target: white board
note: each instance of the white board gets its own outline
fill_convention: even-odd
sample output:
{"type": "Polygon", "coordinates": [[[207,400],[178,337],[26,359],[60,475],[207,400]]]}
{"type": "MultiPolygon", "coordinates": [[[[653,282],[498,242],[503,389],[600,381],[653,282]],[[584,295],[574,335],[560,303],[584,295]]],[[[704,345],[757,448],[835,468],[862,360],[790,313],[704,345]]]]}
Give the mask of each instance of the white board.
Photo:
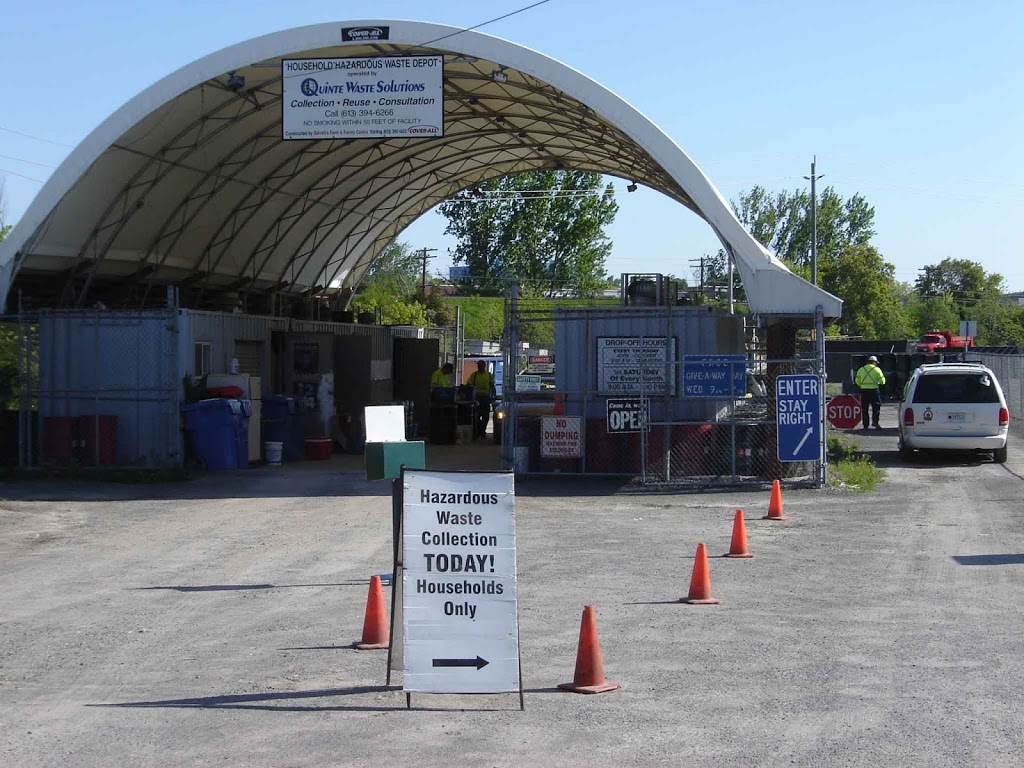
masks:
{"type": "Polygon", "coordinates": [[[514,477],[511,473],[443,472],[405,470],[403,477],[403,687],[406,692],[451,693],[498,693],[520,691],[517,601],[516,547],[514,519],[514,477]]]}
{"type": "Polygon", "coordinates": [[[540,454],[543,458],[582,458],[582,422],[581,417],[569,416],[544,416],[541,420],[540,454]]]}
{"type": "Polygon", "coordinates": [[[443,56],[391,56],[282,60],[282,136],[284,140],[309,140],[401,137],[420,138],[443,136],[443,56]]]}
{"type": "Polygon", "coordinates": [[[405,406],[398,406],[366,406],[364,413],[366,438],[366,442],[400,442],[405,441],[405,406]]]}
{"type": "Polygon", "coordinates": [[[676,390],[676,366],[670,365],[666,366],[666,362],[675,363],[676,338],[634,336],[630,337],[598,337],[596,350],[598,387],[599,393],[608,395],[635,394],[651,395],[664,394],[667,386],[670,394],[674,395],[676,390]]]}
{"type": "Polygon", "coordinates": [[[516,376],[516,390],[520,392],[537,392],[541,391],[541,377],[534,375],[526,375],[520,374],[516,376]]]}

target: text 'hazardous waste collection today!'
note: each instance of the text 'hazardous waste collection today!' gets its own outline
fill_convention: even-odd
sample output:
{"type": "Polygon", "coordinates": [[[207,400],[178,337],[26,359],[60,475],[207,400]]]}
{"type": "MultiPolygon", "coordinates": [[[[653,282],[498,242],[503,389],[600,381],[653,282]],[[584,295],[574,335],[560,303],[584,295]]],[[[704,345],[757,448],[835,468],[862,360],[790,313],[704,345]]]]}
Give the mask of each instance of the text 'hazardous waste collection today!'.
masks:
{"type": "Polygon", "coordinates": [[[492,693],[519,691],[519,667],[515,530],[514,523],[514,477],[509,473],[434,472],[406,470],[403,477],[403,632],[404,690],[415,692],[452,693],[492,693]]]}

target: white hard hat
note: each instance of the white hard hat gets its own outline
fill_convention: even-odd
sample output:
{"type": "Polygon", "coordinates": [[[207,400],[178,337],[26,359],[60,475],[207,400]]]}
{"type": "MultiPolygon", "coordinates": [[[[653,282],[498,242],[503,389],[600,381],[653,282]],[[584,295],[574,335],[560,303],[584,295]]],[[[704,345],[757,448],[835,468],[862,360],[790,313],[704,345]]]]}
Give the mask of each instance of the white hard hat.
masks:
{"type": "Polygon", "coordinates": [[[868,362],[878,363],[878,359],[876,356],[872,355],[868,357],[868,362]]]}

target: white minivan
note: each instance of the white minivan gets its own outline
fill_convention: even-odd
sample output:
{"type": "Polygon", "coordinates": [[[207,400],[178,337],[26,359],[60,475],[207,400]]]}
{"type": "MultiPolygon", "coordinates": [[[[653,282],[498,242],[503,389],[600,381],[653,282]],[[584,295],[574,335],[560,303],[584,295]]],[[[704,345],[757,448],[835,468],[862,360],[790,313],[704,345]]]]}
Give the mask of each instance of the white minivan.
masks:
{"type": "Polygon", "coordinates": [[[903,461],[911,460],[916,449],[966,451],[964,450],[991,451],[996,462],[1006,462],[1009,414],[1003,392],[993,372],[980,363],[939,363],[922,365],[914,371],[905,387],[899,413],[899,450],[903,461]]]}

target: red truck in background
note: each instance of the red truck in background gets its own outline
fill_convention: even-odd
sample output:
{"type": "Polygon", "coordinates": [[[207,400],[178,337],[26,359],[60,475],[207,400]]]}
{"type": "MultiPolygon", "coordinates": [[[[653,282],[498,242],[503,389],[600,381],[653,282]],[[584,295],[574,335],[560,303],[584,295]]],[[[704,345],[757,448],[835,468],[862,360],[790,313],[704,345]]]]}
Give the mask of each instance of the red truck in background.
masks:
{"type": "Polygon", "coordinates": [[[916,346],[916,351],[921,353],[934,354],[949,350],[968,350],[974,343],[974,338],[956,335],[949,331],[933,330],[924,333],[916,346]]]}

